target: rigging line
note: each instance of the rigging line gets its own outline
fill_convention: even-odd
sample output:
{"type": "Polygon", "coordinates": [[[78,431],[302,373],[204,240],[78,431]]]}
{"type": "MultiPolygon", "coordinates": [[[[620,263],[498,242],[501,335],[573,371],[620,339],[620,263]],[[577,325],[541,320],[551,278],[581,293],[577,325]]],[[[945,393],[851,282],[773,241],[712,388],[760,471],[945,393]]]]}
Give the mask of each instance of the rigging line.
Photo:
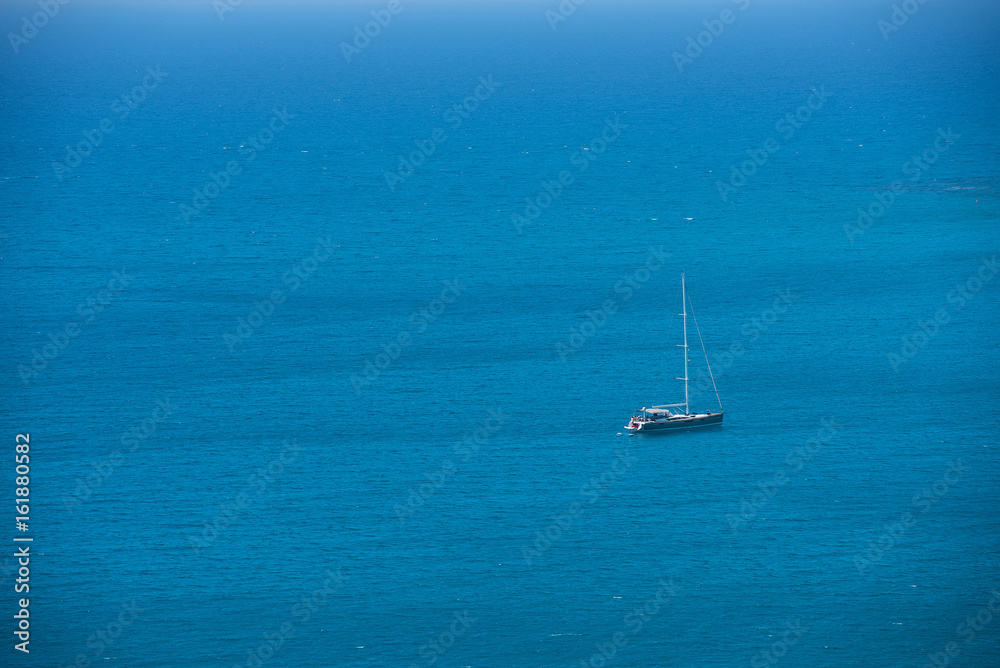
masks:
{"type": "MultiPolygon", "coordinates": [[[[666,335],[666,339],[669,343],[673,323],[678,314],[674,313],[671,316],[668,326],[668,331],[666,335]]],[[[660,397],[660,391],[663,382],[661,374],[658,378],[654,392],[654,397],[660,397]]],[[[679,287],[674,290],[674,298],[671,303],[676,304],[676,298],[680,291],[679,287]]],[[[665,351],[661,355],[668,355],[665,351]]],[[[650,405],[656,405],[655,401],[650,405]]]]}
{"type": "Polygon", "coordinates": [[[688,297],[688,301],[691,306],[691,314],[696,326],[696,330],[698,334],[702,349],[705,357],[706,363],[717,399],[721,412],[723,409],[721,402],[714,379],[714,378],[707,355],[707,351],[704,345],[697,322],[696,316],[694,315],[693,302],[692,303],[689,295],[688,297]]]}

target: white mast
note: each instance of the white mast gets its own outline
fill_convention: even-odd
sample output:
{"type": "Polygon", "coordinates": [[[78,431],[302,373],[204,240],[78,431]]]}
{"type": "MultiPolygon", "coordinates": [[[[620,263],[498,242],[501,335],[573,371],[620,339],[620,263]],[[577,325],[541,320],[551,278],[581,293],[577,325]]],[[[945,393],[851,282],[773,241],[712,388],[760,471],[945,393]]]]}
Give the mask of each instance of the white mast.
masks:
{"type": "Polygon", "coordinates": [[[683,379],[685,383],[685,415],[689,414],[688,373],[688,349],[686,323],[686,297],[684,279],[684,273],[681,274],[682,290],[682,314],[683,318],[684,340],[682,347],[684,350],[684,375],[683,379]]]}

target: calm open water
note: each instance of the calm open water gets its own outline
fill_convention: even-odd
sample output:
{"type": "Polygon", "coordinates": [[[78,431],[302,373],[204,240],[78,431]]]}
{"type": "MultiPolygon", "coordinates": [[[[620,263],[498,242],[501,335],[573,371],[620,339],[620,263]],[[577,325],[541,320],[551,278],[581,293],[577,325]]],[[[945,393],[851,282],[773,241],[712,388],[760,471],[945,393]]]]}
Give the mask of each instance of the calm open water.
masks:
{"type": "MultiPolygon", "coordinates": [[[[923,666],[1000,666],[1000,538],[997,446],[1000,144],[997,7],[990,2],[926,2],[893,31],[891,3],[696,2],[635,4],[589,1],[564,18],[557,2],[462,2],[320,6],[94,5],[77,1],[2,48],[2,110],[4,445],[31,432],[31,529],[20,533],[7,506],[8,536],[30,536],[30,654],[15,650],[15,546],[3,552],[2,666],[536,667],[923,666]],[[658,437],[619,436],[633,409],[683,400],[678,291],[683,271],[727,415],[724,428],[658,437]]],[[[21,33],[39,5],[11,2],[0,14],[3,32],[21,33]]],[[[693,379],[704,366],[695,328],[689,327],[693,379]]],[[[714,408],[714,393],[691,383],[694,407],[714,408]]],[[[5,487],[14,499],[14,464],[6,453],[5,487]]]]}

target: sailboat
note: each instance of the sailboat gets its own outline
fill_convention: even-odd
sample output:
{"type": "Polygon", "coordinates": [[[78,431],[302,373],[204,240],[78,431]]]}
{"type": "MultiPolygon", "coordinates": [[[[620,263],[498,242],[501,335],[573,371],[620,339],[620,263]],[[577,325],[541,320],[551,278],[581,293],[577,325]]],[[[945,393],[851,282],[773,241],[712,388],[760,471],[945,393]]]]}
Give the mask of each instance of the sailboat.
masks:
{"type": "MultiPolygon", "coordinates": [[[[719,411],[691,412],[689,398],[687,322],[687,302],[684,274],[681,274],[682,313],[683,321],[683,344],[677,345],[684,350],[684,377],[677,380],[684,380],[684,403],[679,403],[645,407],[634,412],[629,422],[624,428],[633,433],[641,433],[688,429],[722,425],[724,414],[706,353],[705,359],[719,405],[719,411]]],[[[699,340],[701,341],[700,329],[698,329],[699,340]]],[[[702,349],[705,354],[704,344],[702,340],[702,349]]],[[[695,317],[696,330],[697,321],[695,317]]]]}

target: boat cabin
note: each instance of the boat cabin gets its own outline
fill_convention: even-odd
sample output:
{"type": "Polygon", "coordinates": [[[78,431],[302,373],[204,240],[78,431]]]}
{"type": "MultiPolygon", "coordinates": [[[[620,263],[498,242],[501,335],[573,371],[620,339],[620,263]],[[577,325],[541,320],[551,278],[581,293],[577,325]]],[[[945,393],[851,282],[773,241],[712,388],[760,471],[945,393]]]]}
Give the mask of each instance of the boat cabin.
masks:
{"type": "Polygon", "coordinates": [[[644,407],[633,414],[632,421],[636,423],[643,422],[649,422],[663,420],[668,420],[684,413],[681,412],[675,413],[670,410],[672,408],[682,408],[684,404],[671,404],[673,405],[656,406],[648,408],[644,407]]]}

